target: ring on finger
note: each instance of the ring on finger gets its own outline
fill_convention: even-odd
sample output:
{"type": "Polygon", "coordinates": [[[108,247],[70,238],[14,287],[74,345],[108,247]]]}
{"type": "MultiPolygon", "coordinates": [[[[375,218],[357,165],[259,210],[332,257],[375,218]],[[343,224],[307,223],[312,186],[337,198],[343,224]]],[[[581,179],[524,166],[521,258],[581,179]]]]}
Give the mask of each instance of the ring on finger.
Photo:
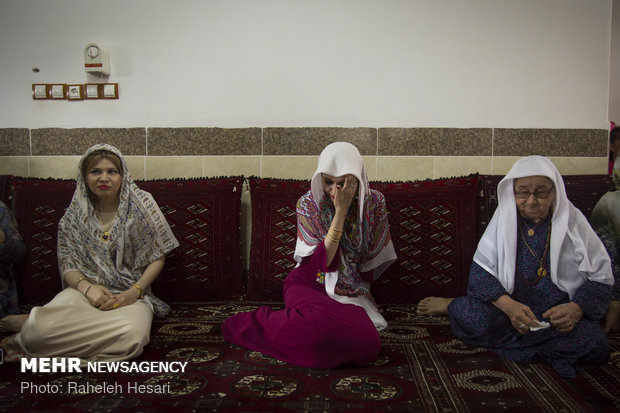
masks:
{"type": "Polygon", "coordinates": [[[112,307],[115,308],[113,309],[119,308],[120,305],[117,301],[115,304],[114,303],[112,307]]]}
{"type": "Polygon", "coordinates": [[[521,329],[521,330],[525,328],[526,327],[524,323],[522,323],[519,325],[519,329],[521,329]]]}

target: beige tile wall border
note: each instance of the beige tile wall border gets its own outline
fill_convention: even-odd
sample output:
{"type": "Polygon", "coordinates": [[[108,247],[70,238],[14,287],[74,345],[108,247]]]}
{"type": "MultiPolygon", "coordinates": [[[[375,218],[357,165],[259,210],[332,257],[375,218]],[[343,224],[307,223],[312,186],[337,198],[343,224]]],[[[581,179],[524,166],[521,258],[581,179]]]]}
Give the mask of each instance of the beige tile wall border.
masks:
{"type": "Polygon", "coordinates": [[[228,128],[148,128],[148,154],[156,156],[187,155],[261,155],[261,141],[262,137],[260,128],[228,128]]]}
{"type": "Polygon", "coordinates": [[[23,128],[5,128],[0,130],[0,156],[30,156],[30,133],[29,129],[23,128]]]}
{"type": "Polygon", "coordinates": [[[494,129],[494,156],[521,156],[535,154],[551,157],[597,157],[606,155],[608,146],[608,130],[579,129],[494,129]]]}
{"type": "Polygon", "coordinates": [[[43,128],[31,130],[31,154],[35,156],[44,156],[81,155],[91,146],[98,143],[107,143],[116,147],[125,155],[146,155],[146,128],[75,128],[71,129],[59,128],[43,128]]]}
{"type": "Polygon", "coordinates": [[[370,179],[387,180],[425,179],[467,174],[472,172],[502,174],[513,159],[532,154],[539,154],[551,157],[568,169],[570,164],[583,173],[605,173],[609,131],[602,129],[516,129],[494,128],[388,128],[280,127],[220,128],[198,127],[160,128],[137,127],[133,128],[5,128],[0,130],[0,172],[22,175],[25,169],[30,176],[40,176],[48,171],[50,175],[63,176],[73,175],[73,171],[63,170],[63,165],[70,166],[65,157],[79,156],[94,143],[106,142],[118,147],[125,155],[143,157],[134,175],[150,178],[176,177],[238,175],[289,178],[306,178],[314,169],[317,156],[326,145],[334,141],[347,141],[356,145],[366,160],[370,179]]]}
{"type": "Polygon", "coordinates": [[[384,156],[492,156],[492,128],[482,128],[461,129],[453,128],[381,128],[378,133],[378,154],[384,156]]]}
{"type": "Polygon", "coordinates": [[[354,144],[358,149],[362,155],[377,155],[377,129],[373,128],[265,128],[263,139],[263,155],[319,155],[323,149],[330,143],[338,141],[345,141],[354,144]]]}

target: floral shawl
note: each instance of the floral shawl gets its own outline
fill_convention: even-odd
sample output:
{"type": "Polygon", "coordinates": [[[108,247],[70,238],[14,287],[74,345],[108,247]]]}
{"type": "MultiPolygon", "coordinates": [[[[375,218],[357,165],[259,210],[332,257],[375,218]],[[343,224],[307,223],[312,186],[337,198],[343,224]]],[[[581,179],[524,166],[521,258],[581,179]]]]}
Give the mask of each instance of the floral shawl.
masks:
{"type": "MultiPolygon", "coordinates": [[[[70,205],[59,223],[58,238],[58,259],[61,276],[64,284],[64,275],[71,270],[79,271],[93,283],[104,285],[113,293],[119,293],[128,289],[139,279],[147,266],[172,250],[179,245],[157,204],[150,194],[140,189],[130,177],[125,160],[119,150],[112,146],[100,143],[88,149],[80,161],[76,188],[70,205]],[[86,157],[93,152],[103,149],[118,155],[122,162],[123,173],[119,196],[119,208],[110,230],[110,238],[107,242],[100,239],[103,230],[95,209],[89,199],[87,185],[82,176],[82,165],[86,157]]],[[[168,305],[153,295],[149,286],[144,292],[144,300],[154,313],[160,317],[166,316],[170,309],[168,305]]]]}

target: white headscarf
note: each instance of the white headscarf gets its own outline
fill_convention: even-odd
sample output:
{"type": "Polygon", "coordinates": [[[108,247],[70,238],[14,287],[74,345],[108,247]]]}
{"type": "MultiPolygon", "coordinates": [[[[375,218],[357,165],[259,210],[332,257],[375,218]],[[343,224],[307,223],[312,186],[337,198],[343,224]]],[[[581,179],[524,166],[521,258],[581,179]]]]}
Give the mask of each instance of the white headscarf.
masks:
{"type": "Polygon", "coordinates": [[[534,176],[545,176],[553,182],[555,190],[555,201],[553,207],[550,258],[551,279],[558,288],[568,293],[572,300],[577,289],[587,280],[614,285],[609,257],[602,243],[581,212],[568,200],[562,178],[558,170],[549,159],[541,156],[528,156],[517,161],[509,172],[498,184],[498,207],[479,243],[473,260],[499,280],[509,294],[514,291],[517,237],[517,211],[514,193],[514,181],[519,178],[534,176]]]}
{"type": "MultiPolygon", "coordinates": [[[[345,142],[334,142],[324,148],[319,157],[317,169],[314,174],[311,181],[311,188],[314,199],[317,204],[323,199],[324,192],[322,184],[322,174],[324,173],[334,177],[341,177],[347,175],[352,175],[356,177],[359,183],[358,188],[358,200],[364,200],[365,196],[369,189],[368,177],[362,157],[357,148],[352,144],[345,142]]],[[[364,202],[359,202],[359,217],[363,217],[364,206],[364,202]]]]}

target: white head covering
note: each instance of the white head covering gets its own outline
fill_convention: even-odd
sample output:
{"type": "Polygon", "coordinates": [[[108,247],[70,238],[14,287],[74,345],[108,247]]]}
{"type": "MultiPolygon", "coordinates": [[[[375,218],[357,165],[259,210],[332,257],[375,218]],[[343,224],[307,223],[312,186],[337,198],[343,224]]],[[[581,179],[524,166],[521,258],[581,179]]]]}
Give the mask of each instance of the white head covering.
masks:
{"type": "MultiPolygon", "coordinates": [[[[318,207],[320,202],[323,198],[322,174],[324,173],[334,177],[341,177],[349,174],[354,176],[359,180],[358,191],[358,200],[364,200],[365,196],[369,189],[368,177],[362,157],[357,148],[352,144],[345,142],[335,142],[325,147],[319,157],[317,169],[314,174],[311,181],[311,188],[314,199],[318,207]]],[[[364,205],[366,203],[359,201],[359,217],[363,217],[364,205]]]]}
{"type": "Polygon", "coordinates": [[[614,283],[612,275],[610,261],[603,245],[581,212],[568,200],[562,178],[558,170],[549,159],[541,156],[530,156],[519,159],[498,185],[498,207],[479,243],[473,260],[498,279],[507,292],[511,294],[514,289],[517,237],[517,211],[514,193],[514,181],[519,178],[534,176],[545,176],[553,182],[555,190],[555,201],[553,207],[550,258],[551,279],[561,290],[567,292],[571,298],[586,279],[611,285],[614,283]]]}

